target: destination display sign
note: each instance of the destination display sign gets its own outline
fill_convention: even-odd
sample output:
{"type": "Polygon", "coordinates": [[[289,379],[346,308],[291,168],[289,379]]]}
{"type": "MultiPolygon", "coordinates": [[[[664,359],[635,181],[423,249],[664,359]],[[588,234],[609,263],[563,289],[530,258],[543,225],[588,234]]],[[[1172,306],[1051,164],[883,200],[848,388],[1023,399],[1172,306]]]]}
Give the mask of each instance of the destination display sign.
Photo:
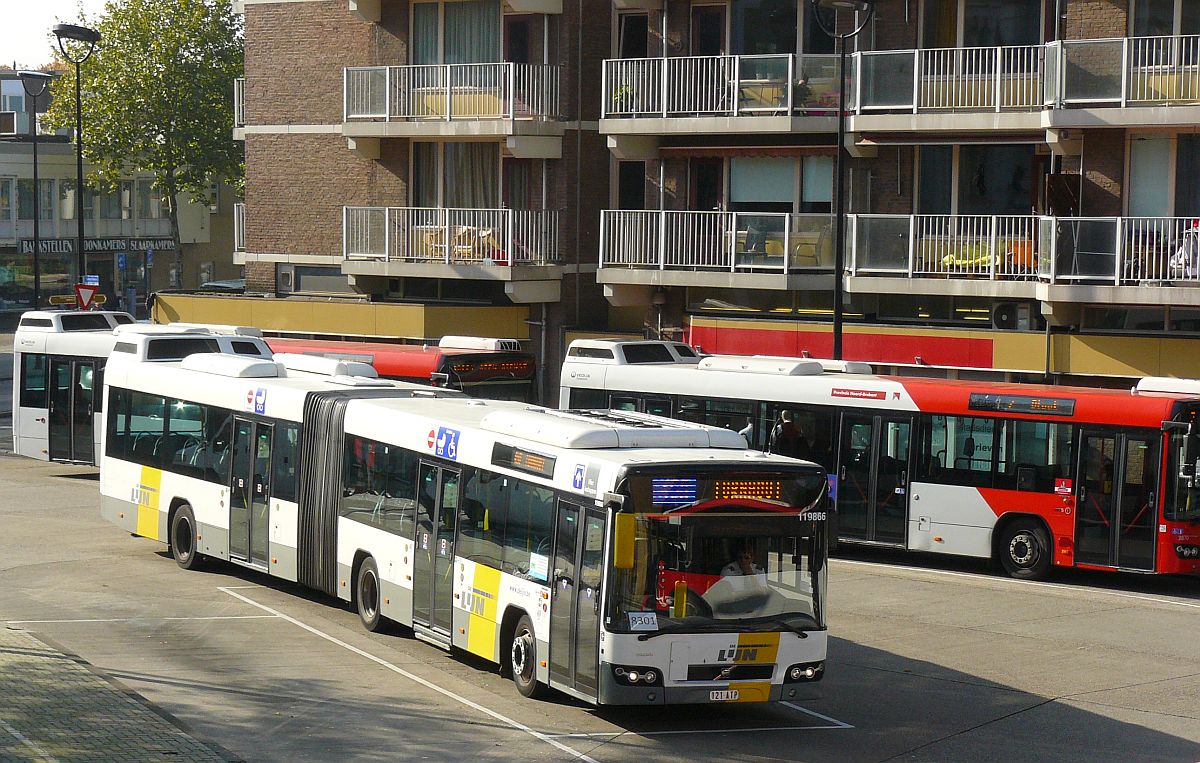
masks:
{"type": "Polygon", "coordinates": [[[1074,415],[1076,400],[1072,398],[1066,398],[986,393],[971,393],[968,404],[969,410],[1003,413],[1013,413],[1047,415],[1070,417],[1074,415]]]}

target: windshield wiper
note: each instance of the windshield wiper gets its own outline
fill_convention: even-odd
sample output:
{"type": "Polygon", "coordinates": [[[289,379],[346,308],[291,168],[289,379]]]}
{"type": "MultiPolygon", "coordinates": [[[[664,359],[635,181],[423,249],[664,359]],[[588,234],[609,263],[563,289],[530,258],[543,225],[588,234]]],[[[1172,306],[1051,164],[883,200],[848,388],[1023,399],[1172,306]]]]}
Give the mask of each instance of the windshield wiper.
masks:
{"type": "Polygon", "coordinates": [[[789,620],[796,616],[773,616],[766,618],[766,624],[772,624],[781,625],[801,638],[806,639],[810,631],[817,631],[822,629],[814,623],[810,627],[802,624],[794,624],[789,620]]]}

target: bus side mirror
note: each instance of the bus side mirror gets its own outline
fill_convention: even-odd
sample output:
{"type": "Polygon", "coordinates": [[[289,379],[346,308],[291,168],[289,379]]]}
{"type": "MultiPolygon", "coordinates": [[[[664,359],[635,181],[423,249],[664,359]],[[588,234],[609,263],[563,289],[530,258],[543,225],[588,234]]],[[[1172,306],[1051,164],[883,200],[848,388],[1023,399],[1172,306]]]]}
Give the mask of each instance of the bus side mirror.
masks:
{"type": "Polygon", "coordinates": [[[629,513],[615,513],[614,518],[614,568],[619,569],[634,569],[635,538],[636,528],[636,519],[634,515],[629,513]]]}

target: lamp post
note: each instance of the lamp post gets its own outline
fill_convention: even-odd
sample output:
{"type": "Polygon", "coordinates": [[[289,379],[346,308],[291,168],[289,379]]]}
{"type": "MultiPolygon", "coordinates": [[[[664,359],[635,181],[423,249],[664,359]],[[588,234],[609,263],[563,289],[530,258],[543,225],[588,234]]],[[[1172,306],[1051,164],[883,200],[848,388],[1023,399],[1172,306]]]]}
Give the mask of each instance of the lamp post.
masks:
{"type": "Polygon", "coordinates": [[[835,204],[833,338],[833,359],[842,360],[843,292],[844,288],[846,207],[845,198],[845,175],[847,166],[845,140],[847,42],[864,29],[871,19],[874,11],[874,0],[810,0],[816,22],[825,33],[836,40],[839,64],[838,71],[839,88],[837,134],[837,145],[835,157],[835,204]],[[827,27],[819,11],[822,7],[833,11],[848,10],[858,13],[865,12],[867,16],[849,33],[837,34],[835,21],[834,30],[827,27]]]}
{"type": "Polygon", "coordinates": [[[26,94],[32,102],[32,107],[25,110],[31,115],[32,129],[32,137],[33,183],[34,189],[32,266],[33,270],[33,309],[41,309],[40,258],[40,188],[38,164],[38,126],[37,122],[38,100],[46,91],[53,76],[47,73],[38,71],[19,71],[18,76],[26,94]]]}
{"type": "Polygon", "coordinates": [[[82,26],[66,24],[57,24],[52,29],[64,58],[75,65],[76,144],[77,148],[77,183],[75,191],[76,201],[77,235],[77,265],[79,283],[83,282],[87,273],[87,265],[84,247],[85,228],[83,196],[84,190],[82,126],[82,113],[80,67],[91,55],[100,39],[100,33],[94,29],[82,26]],[[71,40],[82,44],[75,46],[68,46],[65,40],[71,40]],[[75,56],[70,52],[74,48],[75,56]]]}

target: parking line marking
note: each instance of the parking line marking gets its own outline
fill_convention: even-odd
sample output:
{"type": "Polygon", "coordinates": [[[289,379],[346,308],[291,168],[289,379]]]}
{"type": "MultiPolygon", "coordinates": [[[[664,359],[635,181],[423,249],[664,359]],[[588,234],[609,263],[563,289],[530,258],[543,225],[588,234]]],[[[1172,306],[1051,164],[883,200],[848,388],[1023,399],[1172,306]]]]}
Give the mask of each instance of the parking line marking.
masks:
{"type": "Polygon", "coordinates": [[[26,737],[13,727],[2,719],[0,719],[0,726],[18,741],[30,749],[41,759],[50,763],[58,763],[57,759],[50,754],[36,743],[26,737]]]}
{"type": "Polygon", "coordinates": [[[895,569],[994,582],[1012,584],[1019,586],[1031,586],[1048,588],[1065,592],[1077,593],[1081,591],[1092,593],[1180,607],[1200,609],[1200,603],[1196,603],[1164,599],[1151,596],[1055,583],[1018,580],[1009,578],[991,577],[978,574],[951,571],[847,559],[836,559],[835,563],[890,569],[895,569]]]}
{"type": "Polygon", "coordinates": [[[406,670],[294,618],[255,601],[226,587],[217,587],[220,591],[289,622],[321,638],[369,660],[397,674],[492,718],[512,728],[523,732],[560,750],[585,763],[599,763],[596,760],[528,726],[481,705],[406,670]]]}
{"type": "Polygon", "coordinates": [[[141,622],[152,621],[232,620],[249,619],[272,619],[279,616],[273,615],[243,615],[239,616],[200,616],[178,617],[141,617],[94,619],[61,619],[39,620],[7,620],[8,624],[54,624],[93,623],[141,622]]]}
{"type": "MultiPolygon", "coordinates": [[[[831,717],[822,714],[789,701],[783,701],[782,704],[798,711],[802,712],[836,725],[832,728],[840,728],[853,729],[854,726],[831,717]]],[[[818,727],[821,728],[829,728],[827,727],[818,727]]]]}
{"type": "Polygon", "coordinates": [[[653,736],[692,734],[723,734],[761,732],[823,730],[831,730],[853,728],[853,726],[829,719],[839,725],[823,726],[797,726],[709,729],[646,731],[598,732],[590,733],[547,734],[546,737],[563,738],[593,738],[614,737],[629,735],[646,737],[653,736]]]}

